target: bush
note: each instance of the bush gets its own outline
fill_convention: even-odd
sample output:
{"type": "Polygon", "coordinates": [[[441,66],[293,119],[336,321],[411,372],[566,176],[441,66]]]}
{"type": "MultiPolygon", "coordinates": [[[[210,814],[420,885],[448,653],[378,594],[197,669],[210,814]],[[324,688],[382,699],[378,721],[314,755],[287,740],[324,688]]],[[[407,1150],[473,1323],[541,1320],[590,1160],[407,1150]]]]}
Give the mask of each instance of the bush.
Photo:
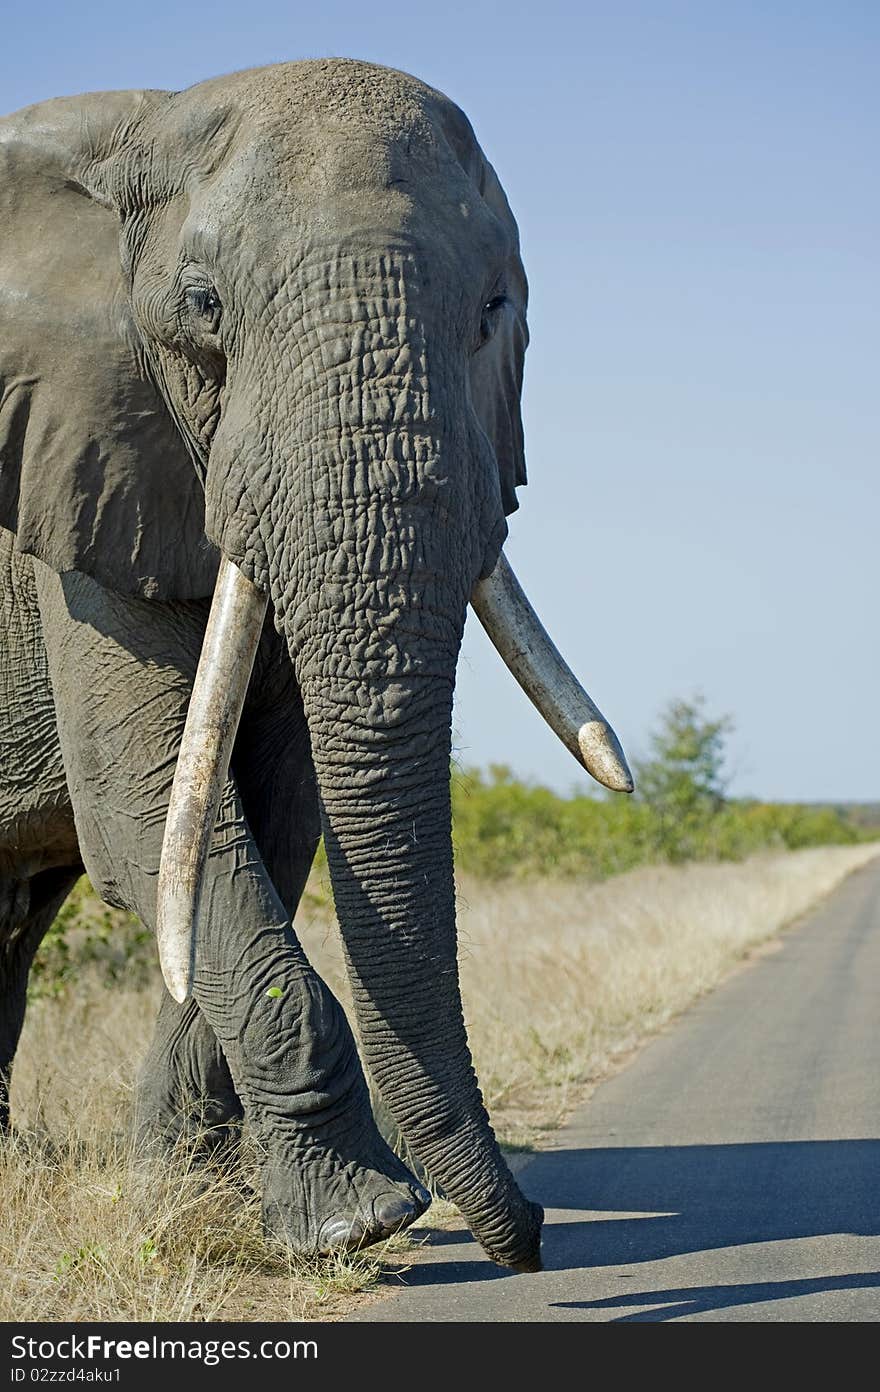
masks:
{"type": "Polygon", "coordinates": [[[762,850],[791,850],[820,845],[852,844],[880,837],[880,828],[862,828],[837,808],[765,803],[748,800],[723,802],[714,809],[673,822],[667,808],[620,795],[559,797],[548,789],[519,782],[507,770],[495,768],[485,775],[478,770],[454,771],[452,784],[453,822],[457,869],[488,879],[559,875],[603,879],[643,864],[694,861],[737,861],[762,850]]]}
{"type": "Polygon", "coordinates": [[[607,802],[588,797],[561,798],[546,788],[528,785],[514,779],[509,770],[495,767],[486,776],[476,769],[452,774],[453,833],[457,868],[488,879],[535,874],[587,875],[597,879],[620,873],[650,858],[649,845],[652,835],[652,819],[647,807],[623,797],[607,802]]]}

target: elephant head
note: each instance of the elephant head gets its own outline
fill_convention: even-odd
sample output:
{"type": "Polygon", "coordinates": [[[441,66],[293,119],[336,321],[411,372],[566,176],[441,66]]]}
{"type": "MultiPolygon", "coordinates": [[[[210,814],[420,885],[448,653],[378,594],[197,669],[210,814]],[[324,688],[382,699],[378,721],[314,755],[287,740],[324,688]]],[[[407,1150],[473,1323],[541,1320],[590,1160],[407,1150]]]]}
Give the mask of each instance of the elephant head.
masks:
{"type": "Polygon", "coordinates": [[[308,719],[327,853],[365,1059],[408,1143],[462,1208],[487,1250],[501,1261],[533,1260],[536,1221],[503,1165],[482,1105],[463,1026],[457,971],[449,786],[451,712],[456,666],[469,599],[517,677],[576,756],[609,787],[632,787],[621,748],[544,633],[500,553],[517,486],[525,481],[520,404],[528,295],[515,224],[500,185],[462,113],[440,94],[407,75],[350,60],[284,64],[210,81],[182,93],[109,93],[45,103],[0,123],[4,234],[0,258],[4,336],[0,349],[0,524],[18,533],[18,547],[58,570],[82,570],[112,589],[160,600],[215,596],[178,767],[163,860],[158,929],[166,981],[180,999],[188,987],[200,871],[266,605],[286,642],[308,719]]]}

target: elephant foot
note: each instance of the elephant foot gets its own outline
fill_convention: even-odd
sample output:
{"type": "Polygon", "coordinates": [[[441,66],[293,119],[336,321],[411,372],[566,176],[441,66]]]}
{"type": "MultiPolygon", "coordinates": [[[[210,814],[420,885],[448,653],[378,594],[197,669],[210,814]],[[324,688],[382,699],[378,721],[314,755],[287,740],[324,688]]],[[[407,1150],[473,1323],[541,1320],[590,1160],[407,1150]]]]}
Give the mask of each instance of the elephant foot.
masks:
{"type": "Polygon", "coordinates": [[[304,1256],[321,1256],[363,1249],[407,1228],[426,1210],[431,1201],[429,1192],[415,1179],[376,1131],[368,1151],[358,1146],[356,1160],[350,1148],[325,1147],[319,1155],[310,1149],[297,1160],[291,1155],[264,1168],[264,1224],[268,1233],[304,1256]]]}
{"type": "Polygon", "coordinates": [[[318,1235],[317,1255],[328,1255],[338,1251],[353,1251],[377,1243],[410,1226],[426,1209],[430,1202],[430,1195],[414,1181],[405,1187],[392,1190],[385,1188],[381,1194],[369,1202],[369,1208],[362,1200],[353,1214],[337,1214],[323,1221],[318,1235]]]}

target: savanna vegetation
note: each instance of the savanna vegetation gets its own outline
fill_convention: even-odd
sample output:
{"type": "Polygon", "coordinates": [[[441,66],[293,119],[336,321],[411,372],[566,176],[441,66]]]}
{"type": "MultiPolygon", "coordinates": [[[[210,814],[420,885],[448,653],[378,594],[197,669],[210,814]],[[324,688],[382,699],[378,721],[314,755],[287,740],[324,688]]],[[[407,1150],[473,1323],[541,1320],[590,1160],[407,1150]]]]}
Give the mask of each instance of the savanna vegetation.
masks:
{"type": "MultiPolygon", "coordinates": [[[[638,768],[639,795],[634,799],[559,795],[518,781],[506,770],[453,773],[462,983],[469,1032],[488,1108],[498,1133],[513,1152],[532,1148],[621,1059],[876,853],[880,827],[854,810],[729,800],[724,775],[728,721],[710,718],[699,700],[676,703],[663,714],[648,758],[638,768]]],[[[361,1254],[329,1262],[299,1262],[264,1240],[246,1152],[239,1171],[207,1178],[180,1164],[156,1166],[135,1156],[130,1142],[133,1087],[161,989],[152,938],[135,919],[100,905],[84,879],[64,907],[41,950],[32,981],[30,1009],[14,1078],[15,1135],[0,1153],[4,1206],[0,1226],[0,1319],[248,1319],[335,1318],[417,1258],[418,1231],[361,1254]]],[[[348,990],[325,864],[319,859],[297,918],[297,929],[318,968],[347,1007],[348,990]]],[[[432,1207],[421,1224],[436,1223],[441,1205],[432,1207]]]]}

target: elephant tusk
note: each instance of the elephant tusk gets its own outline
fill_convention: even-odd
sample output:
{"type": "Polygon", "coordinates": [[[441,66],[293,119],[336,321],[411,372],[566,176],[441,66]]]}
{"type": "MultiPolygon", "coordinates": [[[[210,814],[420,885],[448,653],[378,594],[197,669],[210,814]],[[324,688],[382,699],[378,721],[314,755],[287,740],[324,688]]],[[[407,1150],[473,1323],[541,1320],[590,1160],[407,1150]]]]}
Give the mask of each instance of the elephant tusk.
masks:
{"type": "Polygon", "coordinates": [[[191,990],[195,959],[196,930],[203,876],[233,746],[266,613],[267,597],[231,562],[222,557],[180,748],[167,816],[158,877],[157,910],[157,940],[162,973],[169,992],[179,1002],[185,1001],[191,990]]]}
{"type": "Polygon", "coordinates": [[[614,791],[632,792],[634,782],[616,734],[571,671],[546,632],[502,552],[492,574],[476,583],[470,603],[504,662],[543,717],[582,766],[601,784],[614,791]]]}

